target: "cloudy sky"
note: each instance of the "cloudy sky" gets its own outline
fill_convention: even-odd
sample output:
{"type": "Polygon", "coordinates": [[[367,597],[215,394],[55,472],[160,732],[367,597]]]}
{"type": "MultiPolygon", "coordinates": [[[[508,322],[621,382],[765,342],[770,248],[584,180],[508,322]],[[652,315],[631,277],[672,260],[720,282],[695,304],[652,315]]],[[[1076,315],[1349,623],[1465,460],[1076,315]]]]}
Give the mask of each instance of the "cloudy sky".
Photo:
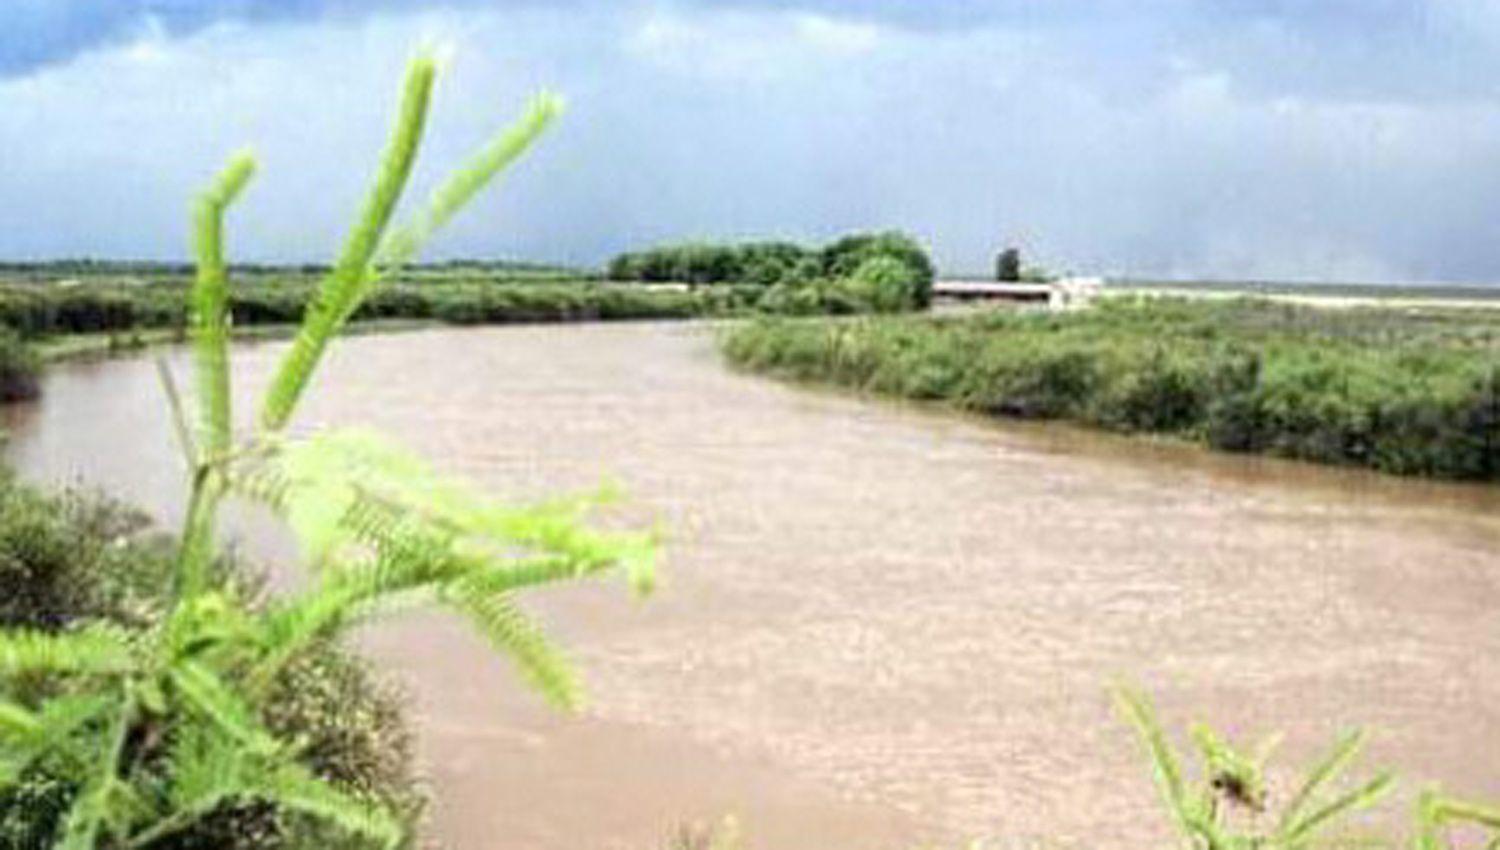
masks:
{"type": "Polygon", "coordinates": [[[231,150],[249,143],[260,153],[264,170],[231,221],[231,250],[242,260],[320,260],[332,253],[381,145],[404,62],[420,45],[436,45],[446,58],[417,190],[517,113],[529,92],[546,86],[567,96],[570,111],[532,156],[433,246],[435,256],[499,256],[591,264],[626,246],[682,239],[774,236],[816,241],[853,228],[903,228],[921,236],[948,273],[986,269],[997,245],[1014,242],[1043,263],[1081,272],[1178,276],[1500,281],[1500,0],[742,0],[738,2],[453,0],[6,0],[0,39],[0,258],[75,256],[183,257],[187,200],[231,150]]]}

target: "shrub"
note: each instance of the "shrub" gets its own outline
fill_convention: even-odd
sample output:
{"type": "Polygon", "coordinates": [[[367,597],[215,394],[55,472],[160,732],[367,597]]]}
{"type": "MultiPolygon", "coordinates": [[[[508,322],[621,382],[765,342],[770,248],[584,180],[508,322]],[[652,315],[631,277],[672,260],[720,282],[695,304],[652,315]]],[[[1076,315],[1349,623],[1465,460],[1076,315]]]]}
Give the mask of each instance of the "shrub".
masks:
{"type": "Polygon", "coordinates": [[[935,276],[935,269],[925,249],[910,236],[893,231],[873,234],[857,234],[844,237],[822,249],[820,259],[823,276],[834,279],[849,278],[867,260],[877,257],[888,257],[904,265],[915,284],[913,305],[923,310],[930,304],[932,283],[935,276]]]}
{"type": "Polygon", "coordinates": [[[910,266],[889,255],[877,255],[865,259],[842,285],[860,306],[871,312],[888,313],[908,310],[916,303],[921,282],[910,266]]]}
{"type": "Polygon", "coordinates": [[[0,404],[36,398],[40,393],[39,375],[40,371],[39,359],[33,349],[13,330],[0,327],[0,404]]]}
{"type": "Polygon", "coordinates": [[[773,286],[757,301],[757,309],[763,313],[792,316],[810,316],[824,313],[824,305],[820,284],[816,282],[796,282],[786,281],[773,286]]]}
{"type": "MultiPolygon", "coordinates": [[[[0,585],[8,589],[0,605],[0,629],[25,629],[55,635],[103,622],[135,634],[148,634],[169,615],[175,554],[171,539],[152,532],[144,514],[102,496],[73,492],[53,496],[16,482],[8,473],[0,473],[0,585]]],[[[266,725],[278,734],[302,736],[308,763],[316,776],[360,791],[414,822],[426,803],[414,774],[411,741],[395,692],[373,675],[366,664],[335,641],[324,641],[283,671],[273,685],[266,725]]],[[[326,837],[314,821],[285,817],[262,805],[221,806],[192,829],[152,846],[162,848],[218,847],[229,850],[303,847],[326,837]]],[[[77,790],[50,770],[32,769],[10,784],[0,784],[0,849],[17,850],[45,847],[77,790]]],[[[233,561],[217,561],[211,585],[253,609],[264,605],[260,581],[233,561]]]]}

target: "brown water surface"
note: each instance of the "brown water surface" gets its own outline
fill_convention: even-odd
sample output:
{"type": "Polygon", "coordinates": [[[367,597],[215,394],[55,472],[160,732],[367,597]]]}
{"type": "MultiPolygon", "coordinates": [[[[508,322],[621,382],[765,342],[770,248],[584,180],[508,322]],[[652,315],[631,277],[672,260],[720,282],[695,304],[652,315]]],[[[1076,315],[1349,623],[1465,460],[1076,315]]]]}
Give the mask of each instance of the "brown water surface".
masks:
{"type": "MultiPolygon", "coordinates": [[[[717,363],[706,326],[638,324],[450,330],[351,339],[337,347],[303,425],[368,424],[395,435],[448,469],[518,496],[596,485],[606,474],[626,486],[638,517],[659,518],[672,534],[660,595],[640,605],[615,586],[548,592],[540,606],[582,664],[593,700],[582,718],[553,716],[519,691],[509,671],[448,620],[424,616],[372,631],[368,645],[409,681],[420,705],[422,755],[441,795],[434,829],[455,848],[654,848],[675,824],[738,812],[752,845],[768,849],[890,848],[984,836],[1006,846],[1141,847],[1167,835],[1134,741],[1112,713],[1104,686],[1118,676],[1147,685],[1172,723],[1203,717],[1238,735],[1285,729],[1282,756],[1295,764],[1335,731],[1360,721],[1381,731],[1371,759],[1478,796],[1500,796],[1500,490],[1398,480],[1046,427],[1003,425],[788,387],[728,372],[717,363]]],[[[33,479],[86,481],[145,504],[168,521],[180,511],[180,473],[151,363],[130,359],[53,368],[41,403],[11,410],[9,458],[33,479]]],[[[241,348],[236,374],[247,393],[262,385],[280,344],[241,348]]],[[[249,550],[279,560],[288,549],[267,523],[236,518],[249,550]]]]}

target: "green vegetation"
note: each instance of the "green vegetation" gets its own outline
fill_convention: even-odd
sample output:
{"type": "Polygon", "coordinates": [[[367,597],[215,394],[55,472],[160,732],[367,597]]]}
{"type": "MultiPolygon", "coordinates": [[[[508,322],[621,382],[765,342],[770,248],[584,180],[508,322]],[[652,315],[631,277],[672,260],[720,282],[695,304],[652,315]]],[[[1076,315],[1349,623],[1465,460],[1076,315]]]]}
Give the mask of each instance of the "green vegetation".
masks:
{"type": "MultiPolygon", "coordinates": [[[[566,321],[586,319],[683,318],[709,314],[729,307],[734,293],[683,293],[636,287],[605,286],[589,279],[524,281],[505,277],[497,278],[439,274],[417,279],[402,275],[376,288],[356,309],[351,318],[358,322],[408,320],[448,323],[566,321]]],[[[82,334],[114,334],[120,338],[146,331],[187,332],[190,285],[177,279],[130,285],[106,279],[63,286],[54,283],[0,285],[0,324],[35,342],[82,334]]],[[[239,328],[296,323],[318,291],[318,280],[305,276],[286,274],[237,280],[228,305],[234,326],[239,328]]]]}
{"type": "Polygon", "coordinates": [[[1322,794],[1356,758],[1365,740],[1361,730],[1342,737],[1327,755],[1311,766],[1278,815],[1262,820],[1268,803],[1263,769],[1277,742],[1274,738],[1262,743],[1252,755],[1240,754],[1205,724],[1193,725],[1190,736],[1202,760],[1197,783],[1191,783],[1146,697],[1123,687],[1115,692],[1120,711],[1136,729],[1150,757],[1163,800],[1188,847],[1222,850],[1245,847],[1287,850],[1327,845],[1322,835],[1353,812],[1372,806],[1391,790],[1395,777],[1384,772],[1328,800],[1322,794]]]}
{"type": "MultiPolygon", "coordinates": [[[[703,318],[770,312],[803,315],[887,312],[921,307],[930,297],[931,265],[919,247],[904,237],[889,235],[849,238],[822,252],[810,252],[781,242],[722,249],[761,270],[746,277],[703,277],[704,286],[670,287],[605,283],[595,275],[574,270],[509,263],[454,262],[410,268],[384,257],[387,269],[355,305],[349,319],[359,327],[390,328],[429,324],[489,324],[703,318]]],[[[14,341],[14,334],[49,358],[89,352],[124,350],[186,339],[191,313],[191,278],[175,265],[70,261],[36,265],[0,265],[0,402],[32,397],[37,385],[28,367],[37,359],[14,341]]],[[[234,337],[274,337],[295,326],[319,294],[322,277],[334,268],[309,265],[295,268],[259,266],[225,267],[235,284],[226,301],[234,337]]],[[[414,222],[412,228],[431,230],[441,221],[414,222]]],[[[489,154],[503,162],[509,151],[498,148],[489,154]]]]}
{"type": "Polygon", "coordinates": [[[39,357],[36,351],[24,342],[15,331],[0,327],[0,404],[36,398],[39,393],[39,357]]]}
{"type": "MultiPolygon", "coordinates": [[[[1165,806],[1185,847],[1194,850],[1240,850],[1247,847],[1286,850],[1320,847],[1399,847],[1401,842],[1379,836],[1354,834],[1346,830],[1330,835],[1356,813],[1379,804],[1395,786],[1395,776],[1385,771],[1336,793],[1331,792],[1357,758],[1368,736],[1360,729],[1341,736],[1325,755],[1310,765],[1277,814],[1267,817],[1266,764],[1280,739],[1268,738],[1249,755],[1237,751],[1205,724],[1194,724],[1189,732],[1202,764],[1193,783],[1146,696],[1123,686],[1113,691],[1121,714],[1136,731],[1146,751],[1165,806]]],[[[1418,850],[1439,850],[1451,846],[1447,837],[1455,825],[1489,831],[1488,848],[1500,844],[1500,809],[1454,798],[1429,789],[1418,797],[1413,846],[1418,850]]]]}
{"type": "Polygon", "coordinates": [[[945,318],[902,317],[833,321],[763,320],[734,327],[722,342],[728,359],[743,368],[907,398],[941,400],[964,409],[1005,416],[1070,419],[1114,430],[1170,434],[1226,450],[1261,452],[1398,473],[1487,480],[1500,479],[1500,311],[1478,310],[1329,309],[1245,299],[1229,301],[1137,298],[1106,300],[1093,309],[1071,313],[999,312],[945,318]]]}
{"type": "MultiPolygon", "coordinates": [[[[151,531],[144,516],[104,497],[72,492],[52,497],[0,475],[0,583],[8,592],[0,607],[0,629],[47,634],[69,633],[99,626],[142,637],[161,627],[171,610],[175,553],[171,538],[151,531]]],[[[414,775],[411,742],[396,693],[379,682],[363,661],[331,639],[315,643],[270,682],[264,723],[277,738],[303,736],[306,769],[342,788],[355,789],[408,823],[420,816],[426,802],[414,775]]],[[[0,848],[21,850],[48,846],[78,789],[51,753],[22,771],[0,773],[0,848]]],[[[319,822],[265,806],[222,806],[162,847],[211,847],[252,850],[309,845],[334,839],[319,822]]],[[[247,609],[267,604],[260,580],[238,563],[222,558],[212,563],[209,586],[247,609]]],[[[17,758],[15,731],[3,733],[7,758],[17,758]]],[[[20,687],[60,689],[67,683],[38,681],[20,687]]],[[[150,726],[153,735],[164,734],[164,727],[150,726]]],[[[54,714],[67,706],[51,703],[54,714]]]]}
{"type": "MultiPolygon", "coordinates": [[[[416,253],[422,241],[528,146],[560,109],[555,97],[540,96],[523,119],[440,187],[424,210],[404,228],[388,227],[413,165],[436,68],[426,56],[412,62],[397,122],[372,190],[337,262],[324,279],[263,398],[252,434],[233,433],[228,357],[229,291],[222,250],[223,215],[253,175],[254,158],[238,154],[200,201],[195,214],[196,279],[191,297],[197,408],[190,419],[164,366],[162,374],[189,472],[189,495],[181,535],[155,556],[126,547],[94,558],[128,558],[117,570],[124,585],[158,574],[145,613],[108,579],[93,602],[78,599],[74,580],[58,584],[58,601],[32,607],[65,614],[22,618],[0,632],[0,792],[27,795],[6,809],[5,824],[26,848],[50,844],[68,850],[226,846],[304,847],[327,842],[348,847],[398,847],[415,841],[400,782],[365,782],[331,769],[315,746],[317,705],[282,701],[286,689],[309,687],[298,672],[342,656],[337,643],[352,628],[394,608],[436,603],[464,617],[552,703],[569,708],[581,699],[571,668],[519,605],[516,596],[526,588],[624,570],[641,592],[650,587],[655,541],[645,534],[594,531],[583,522],[591,498],[517,507],[496,502],[434,475],[420,460],[368,433],[286,431],[325,351],[382,274],[416,253]],[[270,507],[294,531],[311,574],[294,594],[245,593],[228,577],[215,540],[219,506],[233,496],[270,507]],[[270,831],[258,834],[244,825],[257,817],[270,831]],[[282,829],[295,821],[318,833],[282,829]]],[[[28,573],[33,563],[91,563],[66,549],[59,555],[16,560],[28,573]]],[[[326,722],[339,723],[360,694],[351,695],[326,722]]],[[[51,599],[43,583],[20,581],[30,591],[51,599]]],[[[35,535],[0,539],[32,546],[35,535]]],[[[351,721],[369,731],[387,723],[351,721]]]]}
{"type": "Polygon", "coordinates": [[[607,266],[607,277],[612,281],[685,284],[691,287],[729,285],[761,289],[765,296],[756,304],[762,312],[804,314],[829,313],[835,314],[925,308],[930,304],[934,267],[925,249],[912,237],[896,232],[849,235],[821,248],[809,248],[786,242],[753,242],[738,244],[691,244],[661,247],[618,255],[607,266]],[[869,284],[858,279],[861,266],[880,259],[882,291],[896,285],[903,291],[895,295],[883,291],[870,300],[869,284]]]}

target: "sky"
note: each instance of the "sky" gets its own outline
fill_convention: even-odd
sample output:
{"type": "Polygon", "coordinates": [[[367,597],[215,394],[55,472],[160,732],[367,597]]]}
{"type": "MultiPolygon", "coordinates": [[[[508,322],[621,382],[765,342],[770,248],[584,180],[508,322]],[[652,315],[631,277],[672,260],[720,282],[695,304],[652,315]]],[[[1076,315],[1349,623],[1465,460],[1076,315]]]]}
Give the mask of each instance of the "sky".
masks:
{"type": "Polygon", "coordinates": [[[778,238],[817,242],[854,229],[903,229],[927,243],[945,274],[988,271],[1000,246],[1017,244],[1032,261],[1074,274],[1355,281],[1500,281],[1500,0],[614,0],[363,0],[5,0],[0,40],[0,259],[89,256],[170,260],[186,257],[188,201],[234,149],[253,145],[263,170],[229,220],[231,255],[245,261],[321,261],[333,254],[382,147],[405,63],[418,49],[435,49],[444,61],[413,198],[518,113],[537,89],[562,93],[569,110],[536,149],[430,247],[430,258],[499,257],[592,265],[625,248],[683,240],[778,238]]]}

